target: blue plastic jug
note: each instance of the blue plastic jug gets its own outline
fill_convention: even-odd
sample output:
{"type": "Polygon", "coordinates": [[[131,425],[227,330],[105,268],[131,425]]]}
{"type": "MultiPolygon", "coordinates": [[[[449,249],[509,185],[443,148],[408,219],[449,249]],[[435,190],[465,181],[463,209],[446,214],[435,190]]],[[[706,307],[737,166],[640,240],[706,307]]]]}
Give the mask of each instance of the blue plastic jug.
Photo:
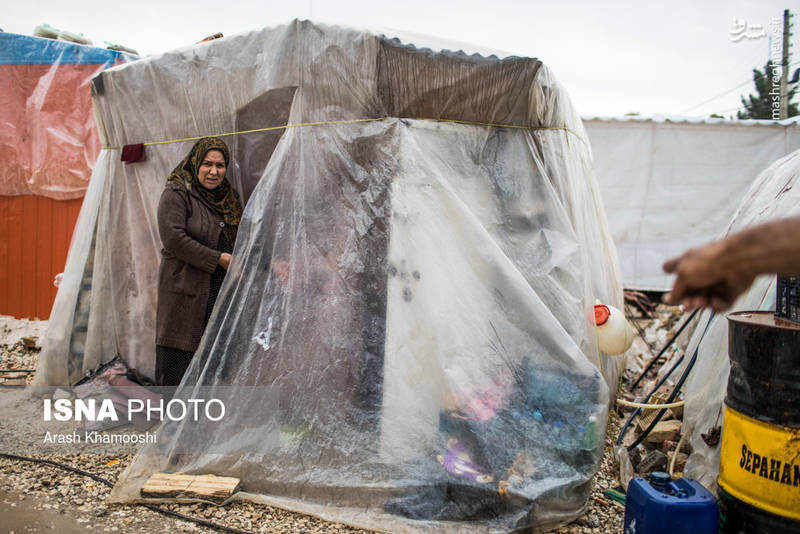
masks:
{"type": "Polygon", "coordinates": [[[638,477],[631,480],[628,487],[623,530],[624,534],[716,534],[718,527],[718,511],[715,497],[695,480],[684,478],[672,480],[667,473],[655,472],[650,475],[650,481],[638,477]]]}

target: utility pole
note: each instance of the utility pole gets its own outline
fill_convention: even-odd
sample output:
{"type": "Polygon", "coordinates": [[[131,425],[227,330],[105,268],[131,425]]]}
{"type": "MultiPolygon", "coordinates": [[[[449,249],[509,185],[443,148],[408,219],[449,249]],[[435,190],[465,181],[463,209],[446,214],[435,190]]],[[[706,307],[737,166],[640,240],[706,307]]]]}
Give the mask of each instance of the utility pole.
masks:
{"type": "Polygon", "coordinates": [[[792,15],[787,8],[783,14],[783,31],[782,54],[782,72],[780,84],[780,120],[787,119],[788,109],[788,100],[787,81],[789,65],[789,52],[791,31],[790,33],[791,24],[790,20],[792,15]]]}

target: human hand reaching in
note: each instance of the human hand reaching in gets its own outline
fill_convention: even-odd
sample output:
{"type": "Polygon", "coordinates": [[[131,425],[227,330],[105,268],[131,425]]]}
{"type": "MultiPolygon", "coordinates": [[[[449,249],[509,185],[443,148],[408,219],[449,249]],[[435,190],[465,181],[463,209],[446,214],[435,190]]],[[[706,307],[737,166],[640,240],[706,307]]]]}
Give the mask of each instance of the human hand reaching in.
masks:
{"type": "Polygon", "coordinates": [[[694,248],[664,263],[663,268],[666,272],[676,274],[673,289],[665,298],[666,303],[684,305],[686,309],[708,307],[720,312],[732,306],[737,298],[748,289],[758,275],[776,273],[783,276],[800,276],[800,217],[776,220],[746,229],[700,247],[694,248]]]}
{"type": "Polygon", "coordinates": [[[666,296],[665,301],[670,304],[682,304],[686,310],[705,307],[711,308],[716,311],[722,311],[732,306],[738,296],[750,286],[754,279],[754,274],[728,266],[724,260],[724,245],[720,242],[713,242],[705,246],[691,249],[679,256],[673,258],[664,263],[663,268],[667,273],[673,273],[677,275],[671,292],[666,296]]]}

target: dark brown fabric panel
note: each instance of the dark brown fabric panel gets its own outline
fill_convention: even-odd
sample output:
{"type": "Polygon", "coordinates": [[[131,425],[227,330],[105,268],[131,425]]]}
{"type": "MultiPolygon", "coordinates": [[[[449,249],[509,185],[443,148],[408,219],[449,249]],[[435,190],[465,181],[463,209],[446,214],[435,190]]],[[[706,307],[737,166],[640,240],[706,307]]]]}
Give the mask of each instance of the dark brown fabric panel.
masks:
{"type": "Polygon", "coordinates": [[[537,59],[512,57],[501,60],[495,57],[468,56],[463,53],[439,53],[400,44],[397,40],[382,39],[378,58],[378,94],[384,105],[386,115],[395,117],[445,119],[498,124],[510,124],[524,126],[540,126],[532,123],[537,115],[528,108],[532,100],[528,95],[541,64],[537,59]]]}
{"type": "MultiPolygon", "coordinates": [[[[238,164],[240,172],[242,201],[244,206],[262,175],[285,129],[237,135],[233,162],[238,164]]],[[[285,87],[267,91],[236,111],[236,131],[243,131],[287,125],[292,104],[297,87],[285,87]]]]}

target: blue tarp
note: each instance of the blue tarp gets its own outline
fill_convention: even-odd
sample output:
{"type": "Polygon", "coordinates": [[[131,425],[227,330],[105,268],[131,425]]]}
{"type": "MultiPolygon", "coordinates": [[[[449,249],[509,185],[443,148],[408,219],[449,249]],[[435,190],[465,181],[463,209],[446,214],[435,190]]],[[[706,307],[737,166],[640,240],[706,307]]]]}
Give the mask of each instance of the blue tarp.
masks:
{"type": "Polygon", "coordinates": [[[124,53],[118,51],[51,39],[8,33],[0,32],[0,65],[65,64],[86,64],[103,65],[107,68],[113,66],[124,53]]]}

